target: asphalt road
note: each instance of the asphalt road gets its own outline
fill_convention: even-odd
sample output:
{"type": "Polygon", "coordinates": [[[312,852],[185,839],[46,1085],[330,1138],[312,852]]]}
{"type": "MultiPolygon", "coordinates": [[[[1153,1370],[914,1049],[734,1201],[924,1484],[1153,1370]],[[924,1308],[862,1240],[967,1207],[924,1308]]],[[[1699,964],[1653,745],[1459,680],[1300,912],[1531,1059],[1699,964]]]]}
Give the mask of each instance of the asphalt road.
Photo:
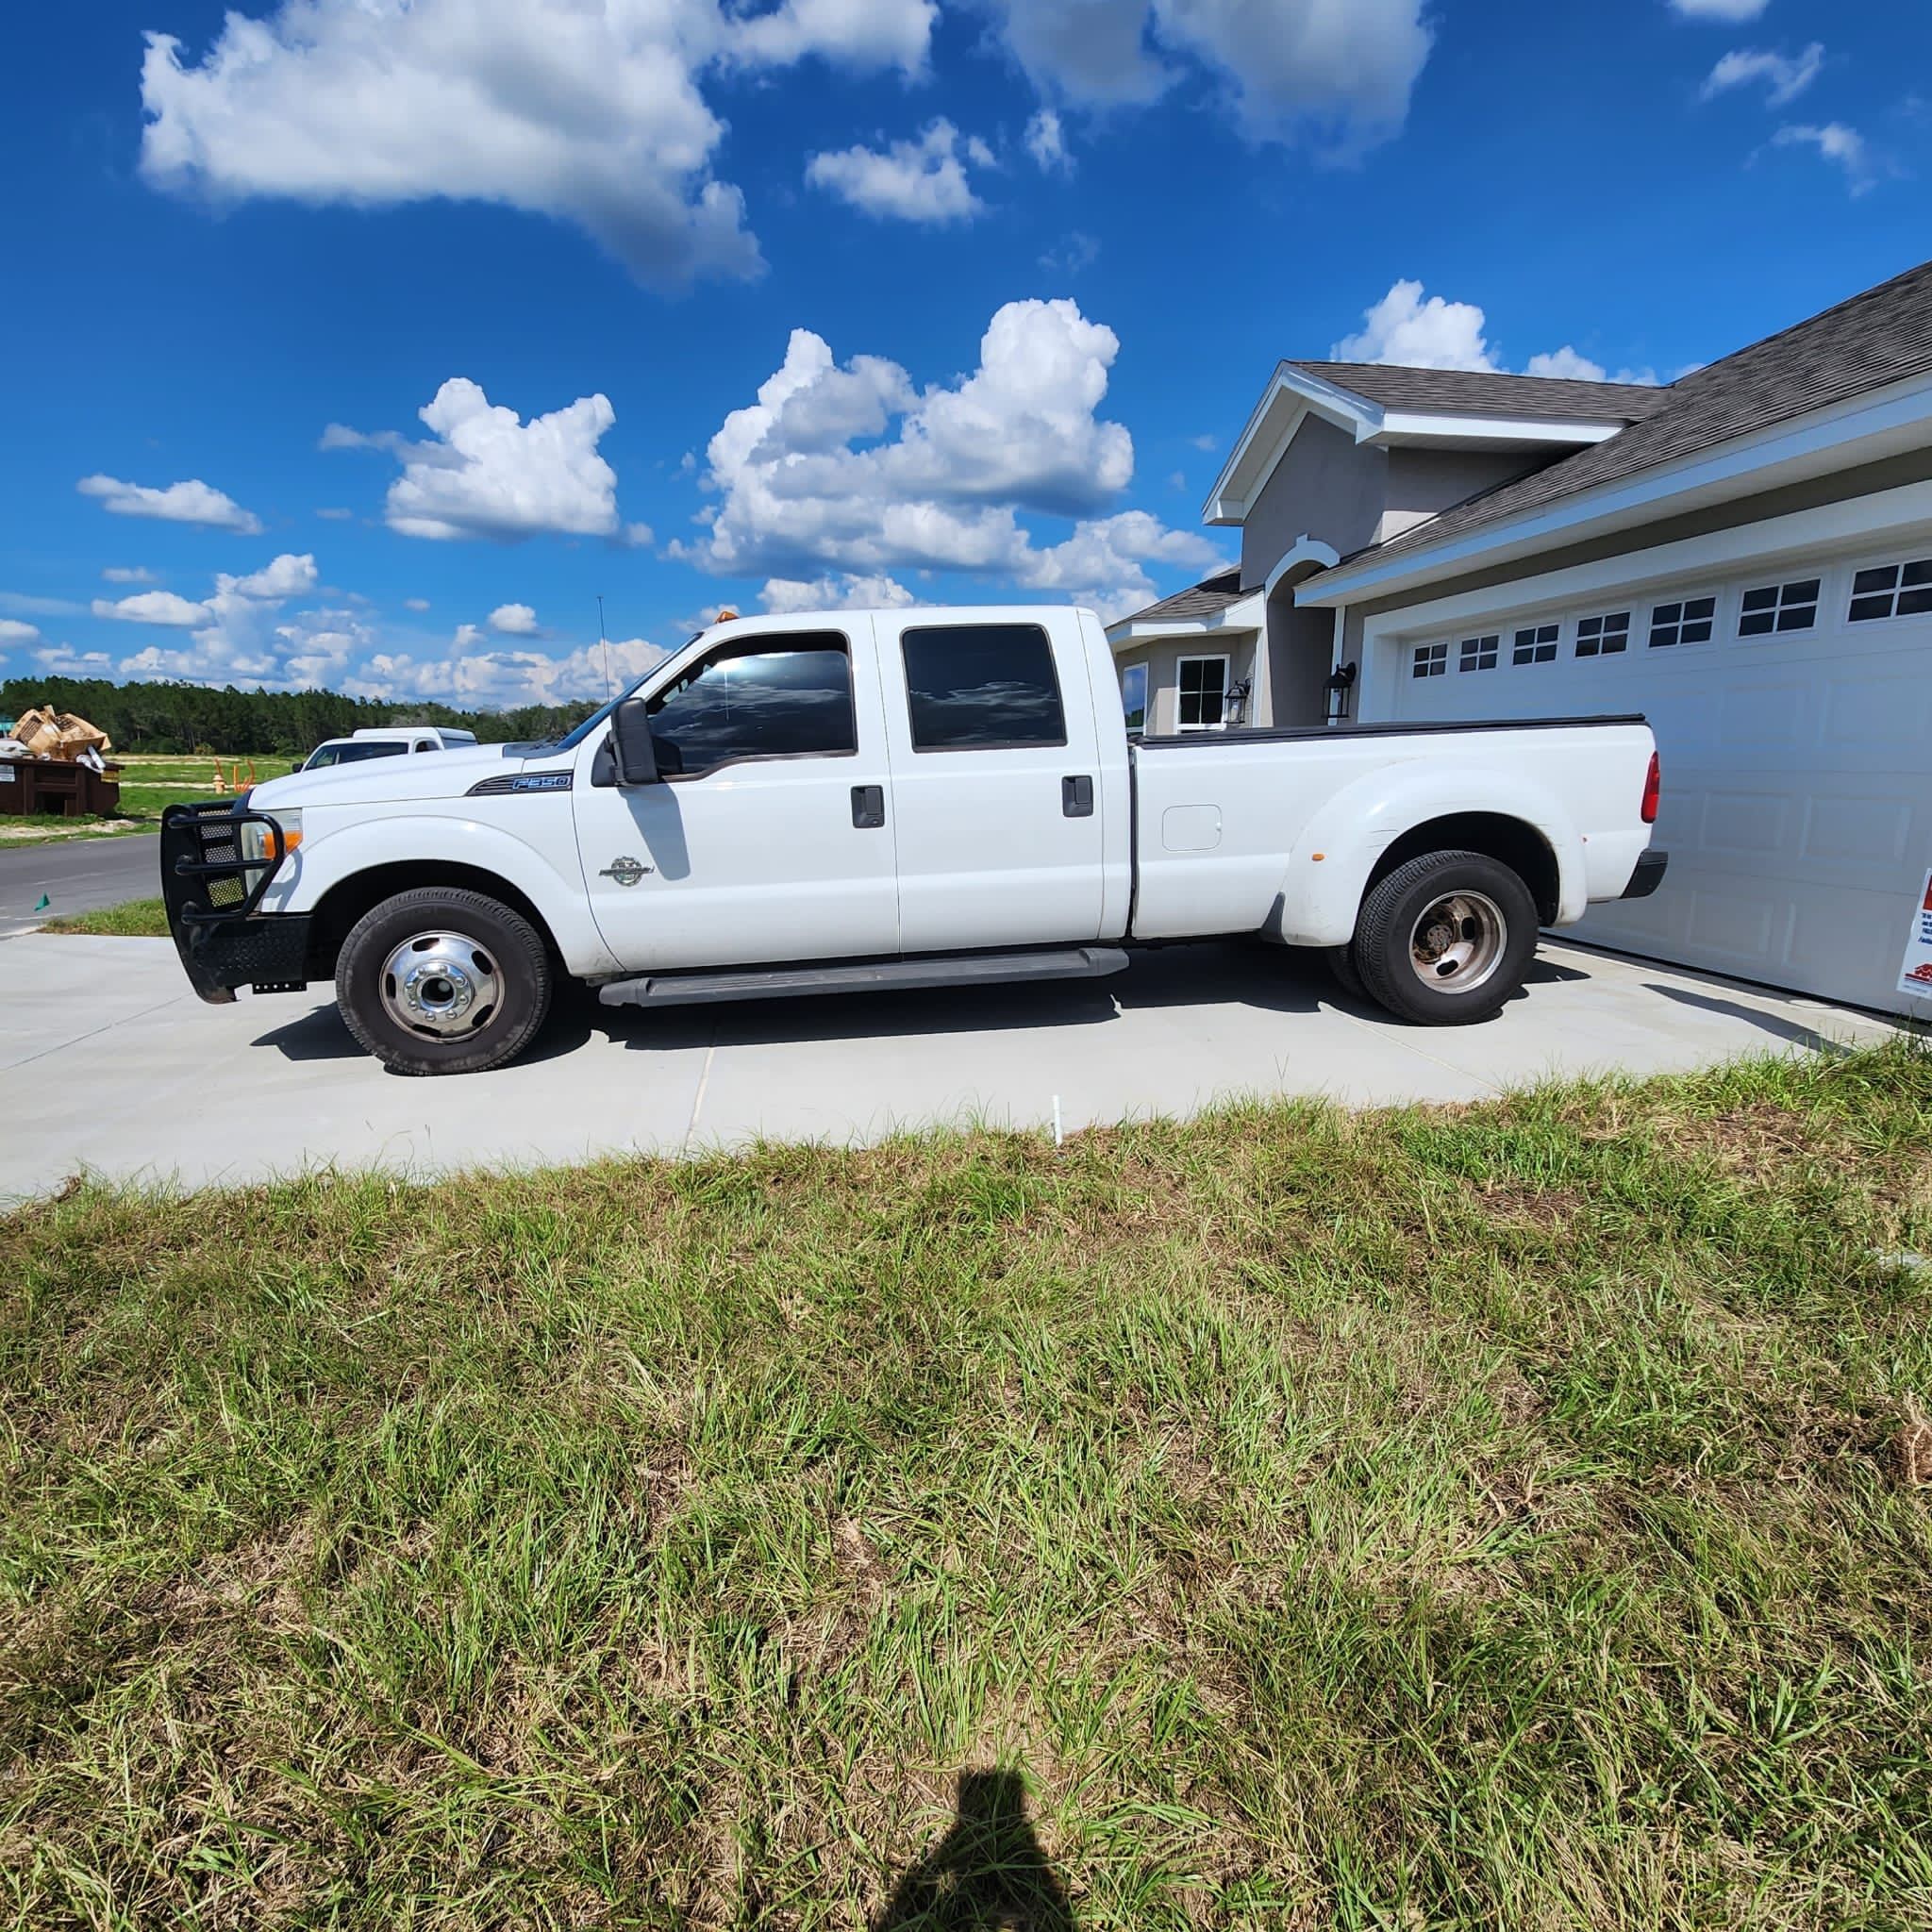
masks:
{"type": "Polygon", "coordinates": [[[158,894],[157,835],[144,833],[100,839],[83,839],[15,847],[0,844],[0,941],[32,930],[50,916],[87,910],[158,894]],[[46,910],[34,910],[43,896],[50,902],[46,910]]]}

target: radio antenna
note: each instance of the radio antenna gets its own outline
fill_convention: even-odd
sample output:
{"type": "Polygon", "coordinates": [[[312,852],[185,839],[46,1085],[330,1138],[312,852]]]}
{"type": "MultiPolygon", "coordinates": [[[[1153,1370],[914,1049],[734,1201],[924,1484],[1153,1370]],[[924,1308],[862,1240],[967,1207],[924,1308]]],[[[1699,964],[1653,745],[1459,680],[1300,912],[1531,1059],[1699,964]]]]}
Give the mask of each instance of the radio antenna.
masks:
{"type": "Polygon", "coordinates": [[[596,598],[599,615],[599,627],[600,642],[602,646],[608,702],[613,694],[608,638],[605,631],[604,598],[600,593],[596,598]]]}

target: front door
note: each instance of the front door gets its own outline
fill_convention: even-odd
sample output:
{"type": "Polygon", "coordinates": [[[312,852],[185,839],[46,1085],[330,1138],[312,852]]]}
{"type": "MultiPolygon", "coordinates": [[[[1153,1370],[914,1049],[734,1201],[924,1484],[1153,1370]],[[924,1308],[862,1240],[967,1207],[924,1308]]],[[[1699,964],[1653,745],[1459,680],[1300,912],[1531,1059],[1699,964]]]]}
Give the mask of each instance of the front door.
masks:
{"type": "Polygon", "coordinates": [[[883,806],[890,778],[874,654],[855,649],[843,631],[739,630],[686,667],[649,701],[663,783],[627,789],[609,783],[609,760],[596,756],[608,733],[593,732],[579,752],[573,791],[579,847],[591,904],[605,942],[627,970],[640,971],[891,954],[899,946],[893,829],[883,806]]]}
{"type": "MultiPolygon", "coordinates": [[[[1001,621],[991,612],[972,621],[936,621],[916,611],[874,618],[890,754],[898,858],[902,945],[907,954],[1095,940],[1101,933],[1106,870],[1095,705],[1075,612],[1052,624],[1001,621]]],[[[1110,675],[1104,699],[1119,702],[1110,675]]]]}

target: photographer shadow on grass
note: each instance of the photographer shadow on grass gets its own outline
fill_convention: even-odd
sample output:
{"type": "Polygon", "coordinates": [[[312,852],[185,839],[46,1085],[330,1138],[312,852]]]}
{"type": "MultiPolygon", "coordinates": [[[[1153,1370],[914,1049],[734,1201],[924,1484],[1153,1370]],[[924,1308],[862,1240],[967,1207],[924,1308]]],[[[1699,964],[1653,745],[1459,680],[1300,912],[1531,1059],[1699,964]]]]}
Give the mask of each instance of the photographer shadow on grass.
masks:
{"type": "Polygon", "coordinates": [[[1024,1782],[1016,1771],[964,1771],[958,1779],[957,1820],[932,1851],[902,1877],[873,1932],[965,1932],[965,1928],[1009,1927],[1031,1932],[1074,1932],[1075,1922],[1064,1889],[1052,1868],[1026,1812],[1024,1782]]]}

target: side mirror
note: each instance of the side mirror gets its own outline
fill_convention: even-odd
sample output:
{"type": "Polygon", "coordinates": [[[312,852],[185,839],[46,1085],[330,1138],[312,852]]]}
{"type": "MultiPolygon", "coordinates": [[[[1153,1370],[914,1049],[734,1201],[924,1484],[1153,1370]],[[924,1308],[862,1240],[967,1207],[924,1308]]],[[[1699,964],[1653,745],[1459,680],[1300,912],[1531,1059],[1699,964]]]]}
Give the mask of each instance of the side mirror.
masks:
{"type": "Polygon", "coordinates": [[[643,697],[635,696],[623,700],[613,712],[611,736],[618,785],[625,787],[648,785],[661,782],[646,701],[643,697]]]}

